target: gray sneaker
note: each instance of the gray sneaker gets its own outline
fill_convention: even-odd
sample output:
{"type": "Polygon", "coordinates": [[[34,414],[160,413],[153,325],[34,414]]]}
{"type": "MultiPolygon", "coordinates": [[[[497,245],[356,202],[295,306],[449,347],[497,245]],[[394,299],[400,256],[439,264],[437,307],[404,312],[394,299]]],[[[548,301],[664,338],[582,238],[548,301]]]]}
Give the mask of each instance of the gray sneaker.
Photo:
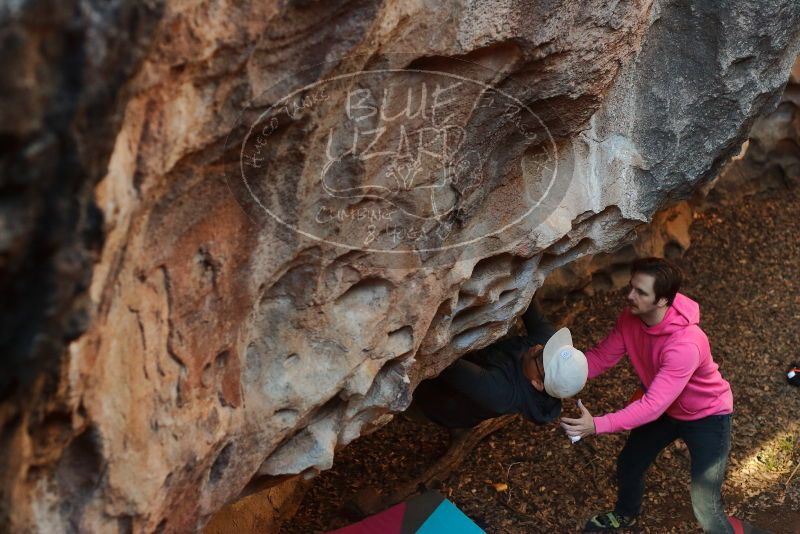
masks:
{"type": "Polygon", "coordinates": [[[599,532],[624,529],[634,527],[637,522],[636,517],[622,515],[614,511],[610,511],[604,513],[598,514],[589,519],[584,528],[584,532],[599,532]]]}

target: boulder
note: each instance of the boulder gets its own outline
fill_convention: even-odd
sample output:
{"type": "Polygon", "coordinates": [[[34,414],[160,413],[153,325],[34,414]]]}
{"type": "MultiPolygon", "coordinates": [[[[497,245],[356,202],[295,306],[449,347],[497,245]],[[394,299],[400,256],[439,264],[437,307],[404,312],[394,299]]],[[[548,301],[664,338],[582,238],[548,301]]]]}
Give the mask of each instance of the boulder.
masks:
{"type": "Polygon", "coordinates": [[[14,531],[179,532],[197,530],[222,506],[244,492],[296,475],[307,477],[331,466],[336,450],[406,409],[418,381],[436,374],[455,359],[504,335],[553,269],[625,244],[659,210],[708,183],[741,145],[756,117],[776,105],[800,45],[800,8],[791,0],[732,1],[448,2],[118,2],[102,6],[73,1],[48,12],[36,1],[13,3],[0,14],[13,48],[2,48],[10,66],[0,75],[9,91],[2,128],[12,150],[4,150],[0,218],[4,349],[0,435],[5,461],[0,464],[0,524],[14,531]]]}

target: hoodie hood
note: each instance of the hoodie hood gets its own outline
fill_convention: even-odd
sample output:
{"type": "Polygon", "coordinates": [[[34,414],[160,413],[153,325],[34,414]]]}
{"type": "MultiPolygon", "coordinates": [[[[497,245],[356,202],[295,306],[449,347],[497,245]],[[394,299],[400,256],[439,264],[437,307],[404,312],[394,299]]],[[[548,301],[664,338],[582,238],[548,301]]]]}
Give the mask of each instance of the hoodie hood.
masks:
{"type": "Polygon", "coordinates": [[[692,325],[699,325],[700,315],[699,304],[681,293],[677,293],[663,320],[659,324],[649,327],[642,323],[645,332],[651,335],[668,335],[692,325]]]}

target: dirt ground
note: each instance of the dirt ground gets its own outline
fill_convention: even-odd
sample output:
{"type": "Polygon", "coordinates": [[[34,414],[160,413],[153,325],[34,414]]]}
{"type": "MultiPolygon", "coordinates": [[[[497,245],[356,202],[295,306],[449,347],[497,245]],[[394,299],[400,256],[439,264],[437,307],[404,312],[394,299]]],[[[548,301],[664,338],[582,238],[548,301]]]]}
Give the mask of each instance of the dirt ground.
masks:
{"type": "MultiPolygon", "coordinates": [[[[701,324],[710,338],[713,354],[725,378],[732,384],[735,406],[733,445],[724,492],[728,512],[777,534],[800,534],[800,389],[787,385],[783,369],[800,355],[800,195],[797,189],[778,191],[746,199],[733,206],[707,207],[692,226],[692,246],[679,262],[688,279],[681,291],[701,304],[701,324]]],[[[615,495],[614,466],[627,434],[593,436],[573,446],[555,423],[538,427],[517,417],[512,423],[484,440],[438,489],[488,532],[576,532],[592,513],[612,508],[615,495]]],[[[416,423],[399,416],[388,425],[339,452],[334,467],[317,478],[294,519],[281,530],[285,533],[310,533],[333,529],[352,523],[342,505],[361,487],[372,486],[386,490],[416,475],[447,450],[448,434],[433,424],[416,423]]],[[[665,449],[649,472],[640,532],[701,532],[693,518],[689,495],[689,454],[680,441],[665,449]]],[[[586,349],[609,332],[623,303],[621,291],[575,301],[568,305],[576,314],[571,326],[576,346],[586,349]]],[[[638,383],[631,367],[626,361],[588,385],[581,395],[585,405],[595,416],[621,408],[638,383]]],[[[578,414],[573,401],[565,402],[565,414],[578,414]]]]}

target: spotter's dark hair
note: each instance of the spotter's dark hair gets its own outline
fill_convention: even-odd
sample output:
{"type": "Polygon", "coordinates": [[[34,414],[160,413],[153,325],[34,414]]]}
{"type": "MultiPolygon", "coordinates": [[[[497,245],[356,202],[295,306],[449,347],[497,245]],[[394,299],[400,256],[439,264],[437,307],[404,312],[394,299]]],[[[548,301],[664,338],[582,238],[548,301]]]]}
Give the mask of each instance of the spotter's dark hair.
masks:
{"type": "Polygon", "coordinates": [[[683,279],[683,275],[679,267],[669,261],[662,258],[652,257],[636,259],[631,266],[631,276],[637,273],[646,274],[650,275],[654,277],[654,284],[655,302],[657,302],[662,298],[666,298],[668,305],[672,305],[675,296],[679,290],[683,279]]]}

